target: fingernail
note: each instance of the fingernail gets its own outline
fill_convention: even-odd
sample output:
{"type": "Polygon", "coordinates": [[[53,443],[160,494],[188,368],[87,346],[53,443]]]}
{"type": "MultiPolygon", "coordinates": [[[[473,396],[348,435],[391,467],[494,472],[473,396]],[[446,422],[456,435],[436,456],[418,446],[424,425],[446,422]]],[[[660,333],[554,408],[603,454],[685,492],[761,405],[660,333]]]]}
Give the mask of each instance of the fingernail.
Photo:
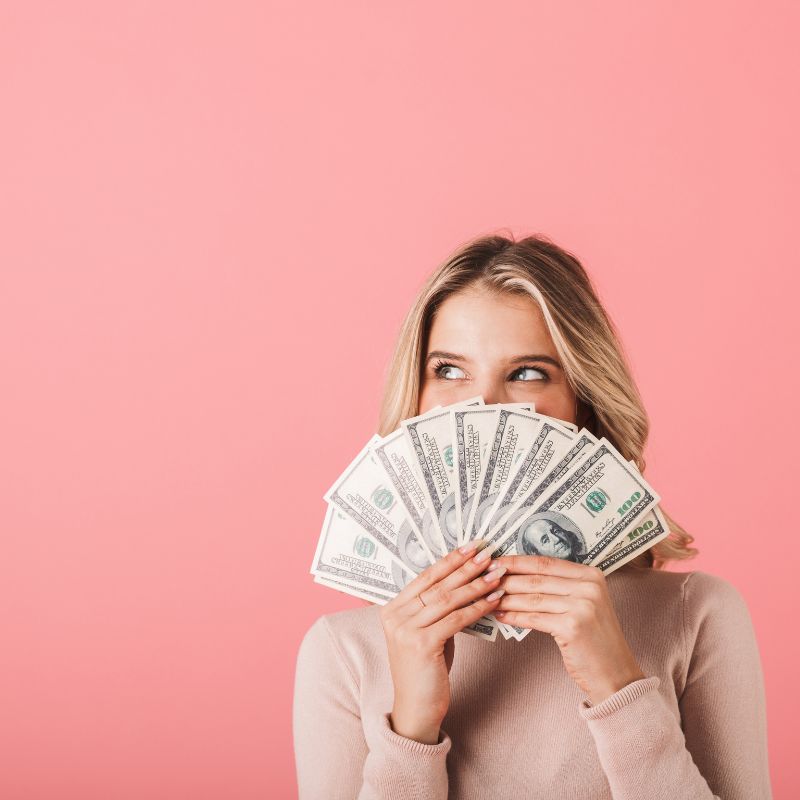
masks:
{"type": "Polygon", "coordinates": [[[459,551],[463,554],[467,554],[473,551],[481,544],[482,544],[482,540],[471,540],[459,548],[459,551]]]}
{"type": "Polygon", "coordinates": [[[484,562],[488,560],[491,556],[491,547],[486,547],[474,557],[474,562],[479,564],[484,562]]]}
{"type": "MultiPolygon", "coordinates": [[[[500,589],[493,592],[486,597],[487,601],[491,602],[500,598],[505,594],[505,590],[500,589]]],[[[504,612],[495,612],[496,617],[504,612]]]]}
{"type": "Polygon", "coordinates": [[[484,575],[484,580],[487,582],[492,582],[500,578],[504,574],[506,573],[507,569],[506,567],[500,567],[497,569],[491,570],[484,575]]]}
{"type": "Polygon", "coordinates": [[[505,612],[503,611],[497,611],[493,612],[493,616],[494,616],[499,619],[505,616],[505,612]]]}
{"type": "Polygon", "coordinates": [[[488,566],[487,570],[491,572],[492,571],[497,569],[501,566],[499,562],[497,560],[493,560],[491,564],[488,566]]]}

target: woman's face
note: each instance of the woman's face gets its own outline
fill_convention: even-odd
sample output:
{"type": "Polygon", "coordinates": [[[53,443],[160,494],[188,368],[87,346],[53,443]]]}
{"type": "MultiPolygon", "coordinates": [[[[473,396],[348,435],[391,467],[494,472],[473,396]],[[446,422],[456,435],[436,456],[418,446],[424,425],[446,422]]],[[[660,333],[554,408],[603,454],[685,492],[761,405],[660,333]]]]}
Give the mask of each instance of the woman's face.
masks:
{"type": "Polygon", "coordinates": [[[450,297],[442,303],[432,323],[424,365],[418,414],[438,405],[447,405],[481,394],[486,404],[533,402],[538,413],[575,423],[575,395],[568,383],[539,306],[529,297],[495,293],[479,288],[469,288],[450,297]]]}

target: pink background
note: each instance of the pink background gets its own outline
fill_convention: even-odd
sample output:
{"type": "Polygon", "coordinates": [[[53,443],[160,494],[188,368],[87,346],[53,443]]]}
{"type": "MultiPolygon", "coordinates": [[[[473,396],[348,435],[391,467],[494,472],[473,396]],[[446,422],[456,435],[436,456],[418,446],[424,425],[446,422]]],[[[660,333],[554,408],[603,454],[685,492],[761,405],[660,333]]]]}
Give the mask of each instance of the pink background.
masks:
{"type": "Polygon", "coordinates": [[[797,493],[798,141],[796,3],[583,3],[409,4],[262,2],[25,2],[0,7],[0,405],[0,794],[5,800],[293,797],[295,791],[290,719],[294,657],[304,631],[318,615],[359,604],[313,583],[307,572],[324,510],[323,491],[374,430],[384,369],[401,317],[427,273],[461,241],[499,228],[547,234],[583,258],[622,334],[653,421],[648,474],[671,512],[695,534],[702,554],[692,566],[728,578],[748,599],[761,645],[768,694],[771,758],[776,798],[798,795],[800,771],[791,743],[796,721],[797,493]]]}

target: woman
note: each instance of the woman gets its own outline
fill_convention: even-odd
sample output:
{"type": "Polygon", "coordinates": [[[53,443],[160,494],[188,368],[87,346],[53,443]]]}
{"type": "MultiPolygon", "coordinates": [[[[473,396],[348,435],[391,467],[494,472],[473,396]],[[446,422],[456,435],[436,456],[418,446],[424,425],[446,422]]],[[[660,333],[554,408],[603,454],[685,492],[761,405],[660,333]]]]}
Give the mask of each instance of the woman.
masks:
{"type": "MultiPolygon", "coordinates": [[[[307,632],[298,657],[295,696],[295,745],[301,798],[612,798],[619,800],[710,798],[753,800],[770,797],[763,684],[758,652],[747,608],[729,583],[705,573],[671,573],[659,569],[667,560],[691,557],[691,537],[670,519],[671,536],[606,578],[598,569],[565,559],[532,554],[497,558],[487,569],[488,552],[467,544],[429,567],[383,608],[371,607],[324,616],[307,632]],[[491,612],[506,623],[539,631],[522,640],[487,643],[457,632],[491,612]]],[[[492,236],[476,240],[455,253],[428,281],[402,328],[385,392],[380,432],[387,435],[404,419],[433,408],[482,394],[486,403],[532,402],[540,413],[578,424],[607,439],[642,470],[648,420],[615,333],[578,259],[545,239],[492,236]]]]}

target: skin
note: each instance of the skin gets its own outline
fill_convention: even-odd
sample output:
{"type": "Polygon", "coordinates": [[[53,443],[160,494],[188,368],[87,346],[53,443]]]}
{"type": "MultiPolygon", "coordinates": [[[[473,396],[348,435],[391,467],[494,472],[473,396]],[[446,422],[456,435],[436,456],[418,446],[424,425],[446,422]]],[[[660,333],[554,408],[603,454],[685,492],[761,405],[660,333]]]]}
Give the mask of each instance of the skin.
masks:
{"type": "MultiPolygon", "coordinates": [[[[450,703],[449,671],[453,661],[455,633],[490,612],[506,623],[549,633],[558,645],[567,672],[594,705],[644,675],[626,641],[612,605],[603,574],[596,568],[544,556],[506,556],[488,563],[488,553],[472,541],[426,569],[380,610],[394,688],[391,724],[397,734],[428,744],[435,744],[450,703]]],[[[419,413],[481,394],[487,404],[532,401],[537,412],[582,425],[583,419],[538,305],[528,298],[494,293],[471,286],[443,302],[431,326],[421,387],[419,413]]]]}

